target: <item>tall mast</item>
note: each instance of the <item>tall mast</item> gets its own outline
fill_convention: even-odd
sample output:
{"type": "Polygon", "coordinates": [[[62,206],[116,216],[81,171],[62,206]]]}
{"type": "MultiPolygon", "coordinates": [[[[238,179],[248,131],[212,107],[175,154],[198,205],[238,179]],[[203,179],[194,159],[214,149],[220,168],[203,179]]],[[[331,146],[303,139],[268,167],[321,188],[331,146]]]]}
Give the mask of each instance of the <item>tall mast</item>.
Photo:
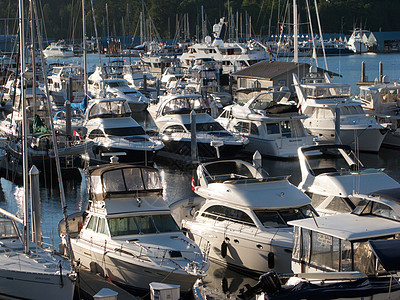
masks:
{"type": "Polygon", "coordinates": [[[28,167],[27,144],[27,118],[26,114],[25,91],[24,83],[25,61],[25,36],[24,11],[23,0],[19,0],[19,20],[20,42],[20,66],[21,64],[20,73],[20,82],[22,109],[22,114],[23,154],[23,176],[24,198],[24,211],[23,224],[24,246],[24,252],[27,253],[29,252],[29,241],[28,218],[28,167]]]}
{"type": "Polygon", "coordinates": [[[293,62],[298,63],[298,26],[297,5],[296,0],[293,0],[293,8],[294,26],[294,30],[293,34],[294,42],[294,57],[293,62]]]}
{"type": "Polygon", "coordinates": [[[84,66],[84,93],[86,97],[88,90],[88,89],[87,63],[87,58],[86,39],[86,28],[85,9],[85,0],[82,0],[82,25],[83,35],[82,33],[83,41],[83,46],[84,66]]]}

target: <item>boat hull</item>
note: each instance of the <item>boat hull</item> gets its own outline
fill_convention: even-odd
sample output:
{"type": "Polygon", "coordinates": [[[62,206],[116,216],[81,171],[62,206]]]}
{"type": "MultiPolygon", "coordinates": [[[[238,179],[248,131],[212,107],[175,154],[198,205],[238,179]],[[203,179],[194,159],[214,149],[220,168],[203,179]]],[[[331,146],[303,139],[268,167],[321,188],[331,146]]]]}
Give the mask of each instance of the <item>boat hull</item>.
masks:
{"type": "Polygon", "coordinates": [[[3,296],[8,298],[11,297],[22,299],[56,299],[60,300],[65,299],[72,299],[74,293],[75,283],[73,280],[69,279],[67,275],[63,275],[35,273],[7,270],[0,270],[0,297],[3,296]]]}
{"type": "MultiPolygon", "coordinates": [[[[354,149],[359,149],[360,151],[373,152],[378,152],[388,130],[383,129],[373,128],[345,129],[340,128],[340,139],[342,144],[351,146],[354,149]]],[[[335,143],[335,133],[334,129],[307,128],[311,134],[316,136],[323,143],[335,143]]]]}
{"type": "Polygon", "coordinates": [[[118,259],[118,255],[104,254],[104,250],[99,248],[100,249],[82,247],[78,244],[83,244],[75,239],[71,239],[73,251],[74,251],[75,259],[79,259],[82,265],[98,272],[103,276],[107,276],[112,281],[118,284],[133,290],[149,290],[149,284],[152,282],[162,282],[168,284],[172,284],[179,285],[181,292],[187,292],[191,290],[195,282],[199,277],[182,272],[182,270],[177,267],[174,271],[170,268],[166,269],[156,265],[146,266],[146,263],[137,258],[137,265],[133,258],[131,263],[118,259]]]}

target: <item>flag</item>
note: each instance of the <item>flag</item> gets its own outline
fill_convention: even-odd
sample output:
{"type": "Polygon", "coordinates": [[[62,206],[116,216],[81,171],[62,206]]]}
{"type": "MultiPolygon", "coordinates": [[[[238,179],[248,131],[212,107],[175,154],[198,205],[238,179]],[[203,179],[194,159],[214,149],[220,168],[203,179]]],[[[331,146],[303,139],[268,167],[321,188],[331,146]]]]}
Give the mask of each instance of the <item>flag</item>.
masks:
{"type": "Polygon", "coordinates": [[[195,180],[193,175],[191,183],[192,187],[192,191],[195,191],[195,180]]]}
{"type": "Polygon", "coordinates": [[[73,136],[79,138],[80,139],[81,138],[80,134],[76,131],[74,129],[73,134],[73,136]]]}

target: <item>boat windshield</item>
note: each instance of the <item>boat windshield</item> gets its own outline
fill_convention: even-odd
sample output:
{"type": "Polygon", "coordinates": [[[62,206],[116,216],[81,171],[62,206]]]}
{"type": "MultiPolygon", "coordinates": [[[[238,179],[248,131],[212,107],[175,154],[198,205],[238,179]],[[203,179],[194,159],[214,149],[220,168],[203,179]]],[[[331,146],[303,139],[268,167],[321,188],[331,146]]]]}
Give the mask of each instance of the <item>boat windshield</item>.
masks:
{"type": "Polygon", "coordinates": [[[307,97],[314,98],[323,98],[342,97],[349,97],[350,95],[350,86],[345,85],[321,86],[317,86],[319,85],[315,86],[306,86],[304,90],[307,97]]]}
{"type": "Polygon", "coordinates": [[[103,174],[103,189],[106,193],[121,192],[143,191],[146,190],[162,190],[162,185],[161,178],[159,174],[158,170],[154,169],[140,168],[125,168],[121,169],[117,169],[108,171],[103,174]]]}
{"type": "Polygon", "coordinates": [[[115,218],[107,218],[110,230],[111,237],[120,236],[142,234],[167,233],[165,232],[179,232],[180,230],[173,218],[170,214],[160,214],[158,215],[134,216],[115,218]]]}
{"type": "Polygon", "coordinates": [[[363,199],[357,205],[355,209],[354,209],[352,213],[358,215],[372,215],[389,219],[400,222],[400,216],[389,206],[382,203],[377,202],[373,201],[370,201],[363,199]]]}
{"type": "Polygon", "coordinates": [[[286,223],[293,220],[303,219],[306,218],[310,218],[314,212],[309,205],[297,208],[292,208],[277,210],[254,210],[254,212],[264,227],[268,228],[275,227],[281,228],[284,227],[291,227],[286,223]]]}
{"type": "MultiPolygon", "coordinates": [[[[212,122],[208,123],[197,123],[196,126],[196,132],[206,132],[221,131],[225,131],[225,130],[220,123],[216,122],[212,122]]],[[[190,132],[191,128],[191,124],[185,124],[185,126],[190,132]]]]}
{"type": "Polygon", "coordinates": [[[193,109],[197,112],[201,112],[205,109],[205,105],[203,101],[202,97],[185,97],[183,98],[176,98],[171,100],[167,103],[166,103],[164,108],[163,109],[163,115],[168,114],[189,114],[193,109]]]}
{"type": "Polygon", "coordinates": [[[126,81],[120,80],[122,81],[115,81],[107,82],[106,84],[107,86],[112,88],[117,87],[128,87],[128,83],[126,81]]]}
{"type": "Polygon", "coordinates": [[[101,102],[97,103],[90,108],[89,115],[88,114],[89,119],[90,119],[98,117],[110,117],[130,115],[131,111],[128,104],[124,101],[126,100],[123,100],[119,101],[109,101],[101,102]]]}
{"type": "Polygon", "coordinates": [[[141,126],[137,126],[136,127],[132,127],[112,128],[105,128],[104,130],[106,134],[106,135],[113,136],[127,136],[144,135],[146,134],[144,130],[141,126]]]}

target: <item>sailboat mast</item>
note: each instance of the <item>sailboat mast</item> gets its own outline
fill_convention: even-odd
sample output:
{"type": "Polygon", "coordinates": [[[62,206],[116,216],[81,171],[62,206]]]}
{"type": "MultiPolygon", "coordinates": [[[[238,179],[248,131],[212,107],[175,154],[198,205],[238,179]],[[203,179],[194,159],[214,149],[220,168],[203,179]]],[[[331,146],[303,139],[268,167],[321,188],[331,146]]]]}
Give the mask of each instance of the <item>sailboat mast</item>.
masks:
{"type": "Polygon", "coordinates": [[[297,5],[296,0],[293,0],[293,10],[294,24],[293,28],[294,48],[294,57],[293,62],[298,63],[298,20],[297,9],[297,5]]]}
{"type": "MultiPolygon", "coordinates": [[[[82,34],[83,40],[82,44],[83,48],[84,66],[84,93],[86,97],[88,90],[88,89],[87,63],[87,59],[86,40],[86,27],[85,8],[85,0],[82,0],[82,28],[83,32],[82,34]]],[[[72,100],[70,99],[69,99],[70,101],[72,100]]]]}
{"type": "Polygon", "coordinates": [[[29,252],[29,241],[28,218],[28,167],[27,144],[27,118],[26,114],[25,91],[24,83],[25,61],[25,36],[24,11],[23,0],[19,0],[19,20],[20,42],[20,65],[21,63],[20,74],[21,78],[20,79],[22,110],[22,117],[23,147],[23,176],[24,198],[24,210],[23,225],[24,247],[24,252],[27,253],[29,252]]]}

